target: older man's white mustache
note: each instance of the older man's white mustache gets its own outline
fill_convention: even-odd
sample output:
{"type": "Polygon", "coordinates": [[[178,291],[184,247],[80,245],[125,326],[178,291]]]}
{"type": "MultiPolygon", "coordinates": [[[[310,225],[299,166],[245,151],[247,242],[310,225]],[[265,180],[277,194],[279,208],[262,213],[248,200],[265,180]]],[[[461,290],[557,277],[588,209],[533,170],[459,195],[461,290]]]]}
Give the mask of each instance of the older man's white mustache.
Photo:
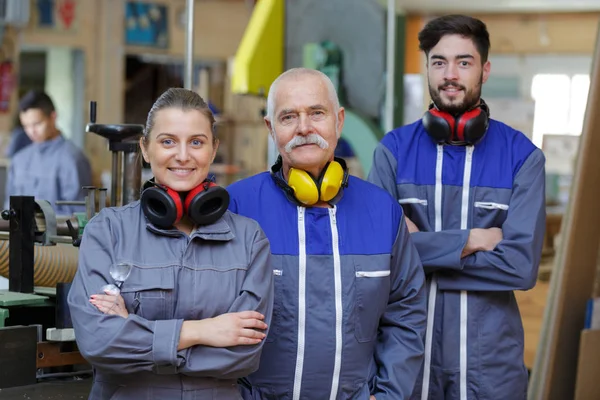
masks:
{"type": "Polygon", "coordinates": [[[286,144],[285,149],[286,152],[289,153],[296,147],[308,144],[314,144],[318,145],[321,149],[328,149],[329,145],[326,140],[316,133],[314,133],[304,136],[295,136],[291,141],[286,144]]]}

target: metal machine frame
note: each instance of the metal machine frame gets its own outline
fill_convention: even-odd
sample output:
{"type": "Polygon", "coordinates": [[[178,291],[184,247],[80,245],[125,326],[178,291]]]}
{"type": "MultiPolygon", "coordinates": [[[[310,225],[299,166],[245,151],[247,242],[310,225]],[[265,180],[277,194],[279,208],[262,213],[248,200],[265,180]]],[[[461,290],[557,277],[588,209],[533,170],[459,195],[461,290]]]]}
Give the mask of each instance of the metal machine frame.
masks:
{"type": "MultiPolygon", "coordinates": [[[[55,287],[40,288],[35,286],[35,246],[53,246],[59,243],[68,243],[78,248],[86,223],[101,209],[106,205],[106,188],[83,187],[88,191],[84,202],[60,202],[64,204],[86,205],[86,211],[69,217],[57,217],[49,203],[30,196],[10,196],[10,209],[2,211],[2,219],[9,222],[0,225],[0,239],[7,236],[2,230],[8,230],[9,250],[9,290],[0,291],[0,364],[11,363],[11,368],[2,368],[0,375],[0,389],[36,383],[39,378],[66,376],[91,373],[90,367],[77,349],[67,301],[70,282],[57,282],[55,287]],[[98,190],[99,208],[96,210],[96,194],[98,190]],[[81,365],[86,367],[77,369],[81,365]]],[[[86,132],[91,132],[106,138],[113,158],[112,171],[111,206],[120,206],[139,199],[141,187],[141,163],[138,159],[138,143],[145,126],[134,124],[96,124],[96,103],[92,101],[90,109],[90,122],[86,127],[86,132]]],[[[37,271],[49,273],[53,271],[37,271]]]]}
{"type": "MultiPolygon", "coordinates": [[[[57,203],[85,205],[87,211],[69,216],[56,216],[49,202],[29,196],[10,196],[10,209],[2,211],[0,223],[0,240],[9,240],[9,290],[0,290],[0,389],[36,384],[39,379],[49,377],[64,377],[91,373],[90,367],[77,349],[67,301],[70,282],[56,282],[55,287],[35,287],[36,274],[48,272],[36,270],[36,246],[54,246],[58,243],[66,243],[78,247],[86,224],[94,215],[106,205],[107,188],[84,187],[87,192],[86,201],[71,202],[63,201],[57,203]],[[100,206],[96,210],[96,197],[100,206]]],[[[112,155],[110,206],[121,206],[140,199],[142,164],[139,158],[139,139],[144,131],[144,126],[135,124],[96,124],[96,103],[92,101],[90,109],[90,122],[86,126],[86,131],[105,137],[112,155]]],[[[192,89],[194,17],[194,0],[186,0],[187,23],[185,57],[185,88],[192,89]]]]}

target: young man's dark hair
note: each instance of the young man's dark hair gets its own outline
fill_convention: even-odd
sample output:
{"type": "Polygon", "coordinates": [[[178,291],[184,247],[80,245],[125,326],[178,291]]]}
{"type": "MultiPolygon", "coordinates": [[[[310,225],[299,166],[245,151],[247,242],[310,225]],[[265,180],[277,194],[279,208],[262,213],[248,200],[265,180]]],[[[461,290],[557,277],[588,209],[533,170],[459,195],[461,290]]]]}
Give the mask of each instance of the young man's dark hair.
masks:
{"type": "Polygon", "coordinates": [[[490,47],[490,40],[486,25],[481,20],[465,15],[447,15],[432,20],[424,26],[418,36],[421,50],[428,56],[430,51],[440,40],[443,36],[457,34],[472,39],[481,57],[482,65],[487,61],[490,47]]]}
{"type": "Polygon", "coordinates": [[[44,92],[36,90],[31,90],[20,100],[19,105],[19,112],[24,112],[30,109],[40,109],[44,114],[48,116],[54,112],[55,108],[53,102],[49,96],[44,92]]]}

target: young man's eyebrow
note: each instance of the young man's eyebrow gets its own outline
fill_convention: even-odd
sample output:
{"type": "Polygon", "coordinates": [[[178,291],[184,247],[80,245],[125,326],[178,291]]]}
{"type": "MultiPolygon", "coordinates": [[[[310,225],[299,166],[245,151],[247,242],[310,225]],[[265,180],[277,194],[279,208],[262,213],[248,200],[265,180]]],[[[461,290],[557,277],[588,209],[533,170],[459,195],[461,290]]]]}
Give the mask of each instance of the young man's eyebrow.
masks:
{"type": "MultiPolygon", "coordinates": [[[[466,53],[468,54],[460,54],[453,58],[458,59],[474,59],[474,56],[470,54],[466,53]]],[[[447,61],[447,58],[444,56],[438,54],[434,54],[429,58],[433,59],[437,59],[440,60],[447,61]]]]}

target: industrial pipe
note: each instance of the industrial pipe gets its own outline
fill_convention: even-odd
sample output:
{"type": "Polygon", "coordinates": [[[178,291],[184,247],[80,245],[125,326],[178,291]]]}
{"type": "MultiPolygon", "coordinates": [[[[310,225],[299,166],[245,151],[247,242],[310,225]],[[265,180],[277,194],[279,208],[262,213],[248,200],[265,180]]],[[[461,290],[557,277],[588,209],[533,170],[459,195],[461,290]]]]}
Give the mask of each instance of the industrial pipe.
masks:
{"type": "Polygon", "coordinates": [[[139,152],[134,152],[123,153],[123,161],[124,165],[123,172],[123,188],[122,193],[123,199],[122,204],[125,205],[140,199],[142,165],[139,156],[139,152]]]}
{"type": "MultiPolygon", "coordinates": [[[[59,283],[71,283],[77,270],[79,249],[69,244],[58,244],[55,246],[34,246],[34,286],[41,287],[55,287],[59,283]]],[[[7,278],[9,277],[9,240],[0,240],[0,276],[7,278]]]]}
{"type": "Polygon", "coordinates": [[[396,0],[388,0],[387,5],[387,31],[386,66],[386,81],[385,102],[384,125],[385,132],[391,131],[394,127],[394,95],[395,97],[394,88],[395,83],[394,80],[395,73],[396,43],[395,39],[396,37],[396,0]]]}
{"type": "Polygon", "coordinates": [[[193,42],[194,28],[194,0],[187,0],[186,5],[186,13],[187,21],[186,26],[185,47],[185,59],[184,88],[191,90],[192,89],[193,75],[193,50],[194,46],[193,42]]]}
{"type": "MultiPolygon", "coordinates": [[[[79,224],[77,218],[73,217],[57,216],[56,221],[57,224],[56,229],[56,234],[60,236],[71,236],[71,231],[70,231],[66,221],[69,219],[75,231],[78,232],[79,230],[79,224]]],[[[10,230],[9,221],[4,220],[0,218],[0,232],[9,232],[10,230]]],[[[37,226],[41,231],[45,231],[44,227],[37,226]]],[[[43,221],[36,219],[36,225],[43,221]]]]}
{"type": "Polygon", "coordinates": [[[111,198],[110,207],[117,207],[121,205],[118,199],[118,195],[121,193],[118,193],[119,187],[122,179],[121,170],[121,153],[116,151],[112,153],[112,166],[111,170],[112,174],[111,179],[111,198]]]}

